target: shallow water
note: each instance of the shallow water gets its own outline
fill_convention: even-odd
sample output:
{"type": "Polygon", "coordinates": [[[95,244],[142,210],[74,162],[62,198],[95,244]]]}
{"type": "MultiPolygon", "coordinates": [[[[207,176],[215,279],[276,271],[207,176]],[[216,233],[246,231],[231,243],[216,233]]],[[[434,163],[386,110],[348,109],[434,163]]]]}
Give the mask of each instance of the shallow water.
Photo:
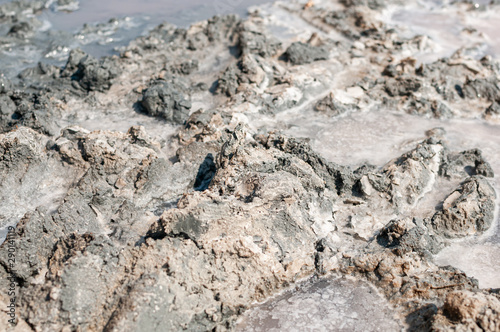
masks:
{"type": "MultiPolygon", "coordinates": [[[[84,51],[96,57],[107,56],[119,54],[119,49],[138,37],[145,34],[160,23],[166,22],[181,27],[187,27],[192,23],[207,19],[215,15],[236,14],[242,17],[247,16],[247,7],[272,2],[272,0],[213,0],[209,1],[195,0],[180,1],[170,0],[149,0],[145,1],[133,0],[120,1],[116,0],[108,1],[89,0],[79,2],[76,11],[73,7],[70,11],[58,10],[54,2],[37,17],[40,25],[35,32],[35,36],[26,40],[21,44],[13,44],[8,41],[0,43],[0,72],[10,78],[14,77],[23,69],[34,66],[38,61],[59,66],[63,66],[71,49],[79,47],[84,51]]],[[[8,30],[4,31],[0,28],[0,33],[6,34],[8,30]]],[[[0,1],[4,3],[9,1],[0,1]]]]}
{"type": "Polygon", "coordinates": [[[476,58],[488,55],[498,58],[500,54],[500,37],[498,33],[500,25],[500,8],[496,6],[489,6],[489,1],[474,1],[475,5],[463,5],[449,6],[447,1],[420,1],[417,8],[416,4],[403,7],[390,7],[384,14],[388,25],[400,28],[403,32],[402,36],[410,37],[417,35],[424,35],[430,38],[429,42],[432,52],[423,52],[417,55],[417,59],[423,62],[431,62],[443,57],[448,57],[460,48],[464,48],[464,52],[476,58]],[[463,15],[458,9],[468,7],[467,15],[463,15]]]}
{"type": "Polygon", "coordinates": [[[234,14],[245,16],[247,12],[247,7],[272,1],[268,0],[211,0],[207,1],[199,0],[189,0],[185,1],[169,0],[109,0],[105,1],[93,0],[85,0],[80,2],[78,9],[74,12],[69,13],[49,11],[44,16],[50,21],[55,29],[61,30],[72,31],[79,28],[87,23],[108,21],[111,18],[120,18],[129,16],[146,18],[150,25],[156,25],[165,21],[181,27],[186,27],[191,23],[206,19],[215,15],[234,14]]]}

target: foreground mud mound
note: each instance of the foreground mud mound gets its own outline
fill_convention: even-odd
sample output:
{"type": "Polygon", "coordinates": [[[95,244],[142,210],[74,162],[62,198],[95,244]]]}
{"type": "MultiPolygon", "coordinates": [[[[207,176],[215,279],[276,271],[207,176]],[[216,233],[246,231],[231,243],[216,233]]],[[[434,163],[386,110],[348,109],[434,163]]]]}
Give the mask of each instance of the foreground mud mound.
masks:
{"type": "MultiPolygon", "coordinates": [[[[308,140],[290,135],[274,119],[291,108],[335,119],[352,114],[361,118],[365,113],[393,111],[427,118],[478,118],[492,126],[498,125],[500,97],[499,64],[491,55],[477,59],[463,49],[436,62],[419,62],[413,57],[433,50],[423,36],[405,37],[383,21],[384,3],[376,1],[316,1],[305,4],[292,2],[265,6],[244,20],[232,15],[215,17],[184,30],[164,23],[125,47],[120,55],[98,59],[76,48],[61,67],[41,63],[12,77],[2,77],[0,97],[0,222],[7,239],[0,248],[0,303],[4,309],[12,300],[8,285],[17,284],[15,324],[9,323],[9,311],[1,311],[0,327],[10,331],[220,331],[245,329],[235,322],[251,307],[309,278],[341,277],[331,285],[375,289],[382,295],[369,298],[392,309],[394,321],[386,328],[425,331],[472,330],[499,331],[500,299],[498,289],[481,289],[477,280],[455,267],[436,265],[433,256],[459,239],[482,236],[495,224],[497,199],[494,169],[479,149],[458,150],[449,143],[445,129],[429,127],[401,155],[386,159],[382,167],[368,161],[357,165],[336,163],[317,153],[308,140]],[[15,249],[15,264],[11,262],[12,245],[15,249]]],[[[472,6],[457,2],[450,7],[466,13],[472,6]]],[[[371,310],[381,323],[387,315],[371,310]]],[[[19,26],[11,34],[24,32],[19,26]]]]}

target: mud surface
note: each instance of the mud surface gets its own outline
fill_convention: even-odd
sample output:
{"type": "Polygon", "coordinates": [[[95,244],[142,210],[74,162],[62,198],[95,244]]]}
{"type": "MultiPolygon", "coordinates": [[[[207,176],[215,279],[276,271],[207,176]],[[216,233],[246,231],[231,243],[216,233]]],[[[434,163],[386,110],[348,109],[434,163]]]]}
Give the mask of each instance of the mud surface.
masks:
{"type": "MultiPolygon", "coordinates": [[[[58,49],[62,63],[45,58],[38,63],[14,59],[0,80],[0,223],[4,239],[10,225],[14,230],[0,248],[0,305],[5,309],[12,298],[8,293],[10,280],[16,280],[16,325],[9,324],[6,309],[0,313],[2,331],[148,331],[161,330],[218,331],[305,330],[320,327],[330,331],[365,329],[426,331],[471,330],[498,331],[500,319],[499,272],[495,254],[500,245],[498,220],[500,89],[500,66],[494,51],[497,46],[487,33],[475,33],[473,23],[500,13],[498,4],[355,1],[278,2],[254,9],[248,18],[222,14],[182,29],[165,22],[137,38],[112,56],[100,57],[80,44],[58,49]],[[471,23],[456,36],[467,45],[436,60],[431,56],[440,50],[439,39],[409,31],[414,25],[397,23],[407,10],[437,14],[460,13],[460,24],[471,23]],[[15,246],[15,264],[11,264],[8,248],[15,246]],[[469,253],[483,258],[466,263],[469,253]]],[[[12,2],[0,5],[3,32],[1,47],[19,50],[32,47],[36,54],[47,39],[59,41],[76,37],[44,28],[39,16],[54,6],[72,6],[65,1],[49,2],[12,2]]],[[[97,40],[125,19],[85,27],[77,35],[97,40]]]]}
{"type": "Polygon", "coordinates": [[[318,330],[333,331],[398,331],[404,327],[393,318],[393,312],[384,299],[368,284],[358,281],[360,280],[338,279],[327,279],[317,282],[308,283],[294,292],[288,292],[260,307],[245,313],[243,319],[237,326],[237,330],[244,331],[312,331],[318,330]]]}

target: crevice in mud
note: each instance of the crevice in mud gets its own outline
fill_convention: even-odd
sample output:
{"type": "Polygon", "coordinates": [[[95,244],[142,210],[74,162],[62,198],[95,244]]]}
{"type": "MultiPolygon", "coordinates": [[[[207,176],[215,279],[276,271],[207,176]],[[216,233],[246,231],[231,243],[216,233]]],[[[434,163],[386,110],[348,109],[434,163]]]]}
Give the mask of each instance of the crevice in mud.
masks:
{"type": "Polygon", "coordinates": [[[219,82],[218,79],[214,81],[213,81],[209,88],[209,92],[213,95],[216,95],[217,94],[217,90],[219,86],[219,82]]]}
{"type": "Polygon", "coordinates": [[[170,238],[174,239],[176,238],[181,239],[188,240],[192,241],[199,250],[203,250],[203,246],[196,241],[193,237],[188,234],[184,232],[173,233],[173,232],[168,233],[162,232],[153,232],[149,231],[146,235],[143,240],[141,239],[138,243],[137,241],[136,245],[140,245],[143,243],[145,243],[148,238],[150,238],[156,241],[157,240],[161,240],[166,238],[170,238]]]}
{"type": "Polygon", "coordinates": [[[23,321],[30,327],[32,331],[36,331],[36,324],[35,324],[29,321],[31,320],[29,318],[23,321]]]}
{"type": "Polygon", "coordinates": [[[193,187],[195,191],[202,191],[207,190],[216,172],[216,166],[214,162],[214,156],[210,152],[205,158],[201,165],[200,165],[196,176],[194,185],[193,187]]]}
{"type": "Polygon", "coordinates": [[[317,241],[315,245],[315,248],[314,261],[316,273],[320,274],[324,274],[325,272],[323,268],[321,266],[321,260],[322,258],[320,254],[324,252],[326,248],[324,239],[320,239],[322,240],[317,241]]]}
{"type": "Polygon", "coordinates": [[[408,325],[408,332],[426,331],[430,331],[432,327],[432,322],[433,316],[434,318],[438,311],[437,305],[433,304],[427,304],[410,313],[405,319],[405,321],[408,325]]]}
{"type": "Polygon", "coordinates": [[[15,272],[15,270],[11,269],[11,268],[7,262],[4,262],[3,259],[0,263],[1,266],[5,271],[10,273],[9,278],[12,277],[15,279],[15,282],[19,287],[20,288],[24,287],[27,283],[24,279],[18,276],[15,272]]]}

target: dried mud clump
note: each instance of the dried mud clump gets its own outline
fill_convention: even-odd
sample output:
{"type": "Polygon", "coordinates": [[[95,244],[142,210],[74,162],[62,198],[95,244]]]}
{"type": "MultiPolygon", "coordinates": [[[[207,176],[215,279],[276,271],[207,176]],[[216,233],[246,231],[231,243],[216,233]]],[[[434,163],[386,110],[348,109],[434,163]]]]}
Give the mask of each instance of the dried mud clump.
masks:
{"type": "Polygon", "coordinates": [[[492,186],[481,176],[477,176],[468,179],[462,183],[460,187],[446,198],[443,203],[443,210],[434,215],[432,219],[432,227],[438,232],[449,238],[458,237],[462,237],[474,234],[480,234],[489,228],[493,220],[495,205],[496,194],[492,186]]]}
{"type": "Polygon", "coordinates": [[[109,90],[113,81],[119,74],[119,69],[115,63],[110,58],[106,58],[99,60],[77,49],[71,52],[65,68],[62,73],[62,76],[69,76],[74,81],[78,82],[81,88],[87,91],[102,91],[109,90]]]}
{"type": "Polygon", "coordinates": [[[459,291],[450,293],[446,298],[443,308],[439,312],[433,320],[433,330],[437,331],[464,330],[473,331],[477,330],[490,331],[500,330],[500,324],[498,320],[498,315],[500,311],[500,300],[498,294],[490,294],[478,292],[459,291]]]}
{"type": "Polygon", "coordinates": [[[315,46],[301,42],[295,42],[286,49],[285,55],[288,61],[293,65],[301,65],[310,63],[315,61],[328,59],[329,55],[328,51],[325,47],[315,46]]]}
{"type": "Polygon", "coordinates": [[[141,103],[147,114],[161,118],[174,123],[181,124],[185,122],[189,115],[191,107],[191,103],[182,92],[184,89],[169,82],[161,81],[153,82],[148,88],[143,91],[143,95],[141,103]]]}

